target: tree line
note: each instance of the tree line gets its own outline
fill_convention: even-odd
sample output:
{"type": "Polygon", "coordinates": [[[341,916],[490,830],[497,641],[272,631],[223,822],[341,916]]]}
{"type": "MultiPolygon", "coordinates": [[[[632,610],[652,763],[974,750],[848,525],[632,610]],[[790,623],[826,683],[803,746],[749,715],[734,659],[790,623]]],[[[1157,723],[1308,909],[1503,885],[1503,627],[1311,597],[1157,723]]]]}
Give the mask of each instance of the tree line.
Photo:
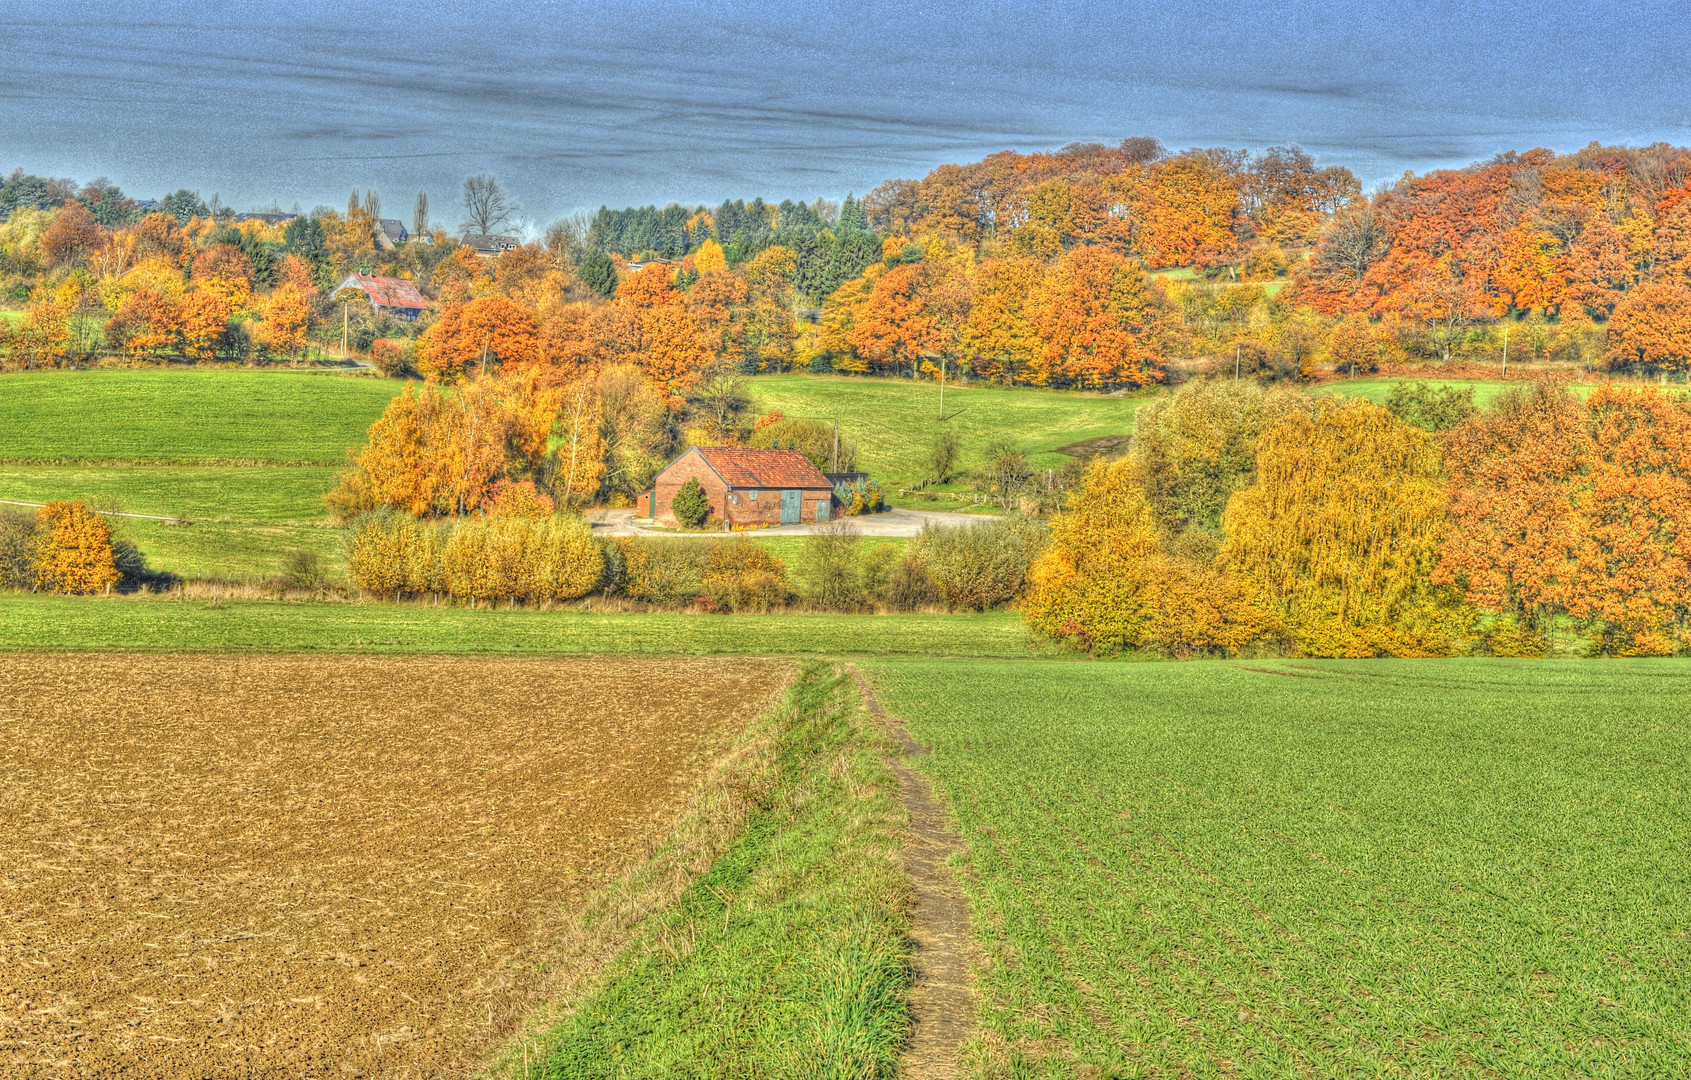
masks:
{"type": "MultiPolygon", "coordinates": [[[[0,193],[0,288],[26,309],[7,322],[0,353],[11,366],[52,366],[115,351],[136,358],[272,360],[345,338],[392,373],[458,378],[467,366],[558,368],[558,377],[630,362],[675,391],[726,365],[744,373],[801,369],[929,378],[944,370],[1008,383],[1105,389],[1155,384],[1174,369],[1297,381],[1391,369],[1426,361],[1534,364],[1681,376],[1691,353],[1691,151],[1662,144],[1640,148],[1591,146],[1569,155],[1539,149],[1403,180],[1366,195],[1353,175],[1289,145],[1255,153],[1212,148],[1169,152],[1154,140],[1134,137],[1112,147],[1084,143],[1048,153],[1004,153],[878,186],[859,202],[730,200],[715,206],[608,209],[554,223],[540,237],[491,258],[457,246],[419,204],[410,243],[387,240],[374,191],[283,223],[238,219],[186,192],[132,211],[117,189],[13,174],[0,193]],[[332,288],[352,271],[410,278],[432,303],[418,323],[398,320],[332,288]]],[[[506,229],[518,209],[494,177],[466,180],[464,228],[506,229]]]]}

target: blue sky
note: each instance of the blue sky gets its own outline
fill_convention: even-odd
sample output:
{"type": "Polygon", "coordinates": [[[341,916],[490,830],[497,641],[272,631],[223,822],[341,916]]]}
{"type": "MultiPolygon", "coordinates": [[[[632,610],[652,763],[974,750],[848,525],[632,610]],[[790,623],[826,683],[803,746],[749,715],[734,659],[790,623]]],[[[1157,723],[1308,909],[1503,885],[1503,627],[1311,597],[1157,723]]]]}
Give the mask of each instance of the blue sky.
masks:
{"type": "Polygon", "coordinates": [[[1590,142],[1691,142],[1691,4],[1641,0],[1234,3],[1157,0],[1053,4],[937,4],[461,3],[300,0],[294,3],[134,4],[101,8],[0,4],[0,166],[86,179],[102,173],[142,198],[187,185],[238,207],[344,204],[350,188],[376,186],[388,210],[407,213],[419,187],[446,210],[464,174],[493,171],[509,184],[537,226],[574,209],[734,197],[834,197],[1000,149],[1036,149],[1150,133],[1169,145],[1250,148],[1293,142],[1355,170],[1370,186],[1402,175],[1540,145],[1566,152],[1590,142]]]}

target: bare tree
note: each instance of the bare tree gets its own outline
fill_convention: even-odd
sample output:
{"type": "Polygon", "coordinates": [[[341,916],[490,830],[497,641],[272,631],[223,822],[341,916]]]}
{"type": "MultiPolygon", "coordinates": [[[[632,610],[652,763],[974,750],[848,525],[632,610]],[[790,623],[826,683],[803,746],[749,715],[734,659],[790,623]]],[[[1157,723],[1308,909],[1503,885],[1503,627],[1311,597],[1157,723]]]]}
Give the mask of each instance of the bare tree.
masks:
{"type": "Polygon", "coordinates": [[[364,198],[364,209],[373,222],[380,221],[381,201],[376,189],[372,188],[366,191],[364,198]]]}
{"type": "Polygon", "coordinates": [[[559,219],[548,226],[544,238],[547,250],[571,269],[579,265],[590,252],[586,243],[593,216],[585,211],[578,211],[568,217],[559,219]]]}
{"type": "Polygon", "coordinates": [[[412,232],[414,236],[421,237],[427,235],[429,231],[429,202],[426,190],[420,190],[418,193],[414,212],[412,232]]]}
{"type": "Polygon", "coordinates": [[[1318,260],[1329,273],[1360,281],[1370,266],[1386,247],[1386,231],[1373,206],[1363,200],[1338,215],[1329,226],[1319,250],[1318,260]]]}
{"type": "Polygon", "coordinates": [[[521,212],[521,207],[513,201],[494,176],[489,173],[466,178],[463,184],[463,204],[467,216],[462,226],[465,231],[492,236],[499,229],[512,223],[521,212]]]}

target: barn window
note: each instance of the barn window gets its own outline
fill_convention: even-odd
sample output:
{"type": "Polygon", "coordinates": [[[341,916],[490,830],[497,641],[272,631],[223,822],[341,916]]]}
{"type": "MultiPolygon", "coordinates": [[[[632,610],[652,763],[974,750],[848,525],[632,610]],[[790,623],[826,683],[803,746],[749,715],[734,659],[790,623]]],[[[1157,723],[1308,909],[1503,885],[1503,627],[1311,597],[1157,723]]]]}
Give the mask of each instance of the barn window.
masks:
{"type": "Polygon", "coordinates": [[[750,501],[757,501],[758,495],[758,491],[754,489],[750,493],[750,501]]]}

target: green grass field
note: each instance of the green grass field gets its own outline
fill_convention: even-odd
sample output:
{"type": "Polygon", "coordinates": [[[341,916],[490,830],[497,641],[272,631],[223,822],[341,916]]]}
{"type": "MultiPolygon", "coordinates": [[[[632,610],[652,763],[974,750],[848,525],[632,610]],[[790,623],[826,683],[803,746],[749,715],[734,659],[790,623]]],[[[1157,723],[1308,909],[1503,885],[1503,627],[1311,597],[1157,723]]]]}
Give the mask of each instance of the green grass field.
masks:
{"type": "MultiPolygon", "coordinates": [[[[779,410],[788,416],[823,419],[840,418],[842,433],[854,439],[859,446],[858,466],[876,477],[888,494],[921,481],[924,474],[923,458],[943,424],[938,421],[939,389],[937,382],[840,376],[778,375],[750,380],[756,411],[779,410]]],[[[1053,451],[1074,443],[1103,436],[1131,434],[1135,411],[1151,394],[1120,397],[1026,388],[1007,389],[977,382],[962,387],[947,385],[943,428],[957,432],[961,446],[960,469],[976,468],[988,443],[1004,435],[1016,440],[1038,466],[1056,466],[1068,460],[1053,451]]]]}
{"type": "Polygon", "coordinates": [[[1691,1048],[1691,722],[1691,671],[1680,662],[1431,661],[1084,664],[1041,661],[891,661],[870,666],[883,700],[933,752],[922,764],[948,796],[971,854],[963,873],[983,957],[979,1071],[1000,1077],[1291,1076],[1656,1077],[1684,1074],[1691,1048]]]}
{"type": "Polygon", "coordinates": [[[116,518],[118,530],[140,547],[153,568],[186,577],[247,581],[275,576],[292,548],[316,552],[338,574],[340,537],[326,526],[323,500],[349,450],[362,444],[369,425],[401,387],[397,382],[325,373],[211,370],[140,370],[12,374],[0,379],[0,498],[35,503],[75,497],[101,508],[189,520],[186,526],[132,518],[116,518]]]}
{"type": "Polygon", "coordinates": [[[869,656],[904,655],[1027,657],[1044,648],[1028,636],[1017,614],[1005,612],[967,615],[760,615],[588,614],[564,611],[433,608],[415,604],[181,600],[158,597],[70,597],[0,592],[0,651],[307,652],[313,651],[369,653],[672,654],[869,656]]]}
{"type": "Polygon", "coordinates": [[[11,462],[149,462],[183,464],[273,463],[334,465],[346,462],[348,451],[363,445],[368,427],[403,386],[396,381],[329,373],[223,370],[137,370],[16,373],[0,378],[0,460],[11,462]]]}

